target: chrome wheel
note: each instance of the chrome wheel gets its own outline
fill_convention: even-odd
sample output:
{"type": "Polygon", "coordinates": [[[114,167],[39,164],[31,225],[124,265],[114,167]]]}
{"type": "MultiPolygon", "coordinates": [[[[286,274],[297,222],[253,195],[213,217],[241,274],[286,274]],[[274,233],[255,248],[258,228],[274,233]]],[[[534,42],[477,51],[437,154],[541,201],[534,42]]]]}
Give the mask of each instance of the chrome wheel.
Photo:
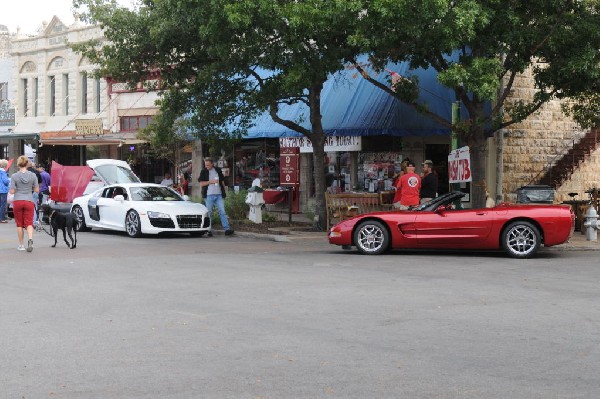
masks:
{"type": "Polygon", "coordinates": [[[511,256],[517,258],[527,258],[533,256],[539,249],[541,242],[541,237],[539,231],[532,223],[522,221],[524,222],[516,222],[512,223],[505,228],[502,238],[502,245],[505,251],[511,256]]]}
{"type": "Polygon", "coordinates": [[[131,237],[137,237],[141,236],[141,224],[138,212],[132,210],[127,213],[125,222],[125,226],[127,234],[131,237]]]}
{"type": "Polygon", "coordinates": [[[77,223],[76,230],[81,232],[91,230],[86,226],[85,221],[85,219],[82,208],[79,206],[74,206],[72,210],[72,214],[73,213],[76,215],[77,219],[77,223]]]}
{"type": "Polygon", "coordinates": [[[365,221],[360,224],[355,231],[354,238],[354,243],[362,254],[380,254],[387,250],[389,246],[389,234],[386,227],[381,222],[375,221],[365,221]]]}

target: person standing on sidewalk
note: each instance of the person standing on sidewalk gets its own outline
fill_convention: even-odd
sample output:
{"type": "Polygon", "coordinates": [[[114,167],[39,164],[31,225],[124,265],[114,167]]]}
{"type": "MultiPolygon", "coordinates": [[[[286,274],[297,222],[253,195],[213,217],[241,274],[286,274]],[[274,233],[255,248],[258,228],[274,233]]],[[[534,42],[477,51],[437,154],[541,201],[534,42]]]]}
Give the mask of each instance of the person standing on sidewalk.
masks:
{"type": "Polygon", "coordinates": [[[7,206],[7,200],[10,182],[6,169],[8,165],[8,161],[4,159],[0,159],[0,223],[5,224],[9,222],[6,220],[7,206]]]}
{"type": "MultiPolygon", "coordinates": [[[[208,210],[208,214],[211,219],[211,230],[212,228],[212,220],[213,206],[216,205],[219,215],[221,223],[227,236],[232,235],[234,232],[229,225],[228,218],[225,209],[224,198],[226,197],[226,193],[224,181],[224,177],[220,168],[214,166],[212,158],[208,157],[204,159],[204,167],[201,171],[198,180],[202,190],[202,195],[205,200],[205,204],[208,210]]],[[[208,236],[212,237],[212,232],[209,230],[208,236]]]]}
{"type": "Polygon", "coordinates": [[[432,160],[427,160],[422,163],[422,167],[423,175],[422,173],[421,183],[420,198],[421,204],[428,202],[437,196],[438,182],[438,177],[436,173],[434,173],[432,168],[433,164],[432,160]]]}
{"type": "Polygon", "coordinates": [[[28,237],[27,252],[32,252],[33,248],[33,221],[35,210],[34,200],[32,193],[39,193],[39,185],[37,176],[32,172],[27,169],[29,160],[26,156],[22,155],[17,160],[18,171],[11,176],[10,189],[9,193],[14,194],[13,208],[14,218],[16,224],[19,243],[18,250],[21,251],[25,250],[24,242],[24,229],[26,229],[28,237]]]}
{"type": "Polygon", "coordinates": [[[396,192],[393,201],[394,208],[402,210],[406,210],[410,207],[419,205],[419,199],[421,184],[421,179],[415,172],[415,163],[409,160],[406,164],[407,172],[398,179],[396,186],[396,192]]]}

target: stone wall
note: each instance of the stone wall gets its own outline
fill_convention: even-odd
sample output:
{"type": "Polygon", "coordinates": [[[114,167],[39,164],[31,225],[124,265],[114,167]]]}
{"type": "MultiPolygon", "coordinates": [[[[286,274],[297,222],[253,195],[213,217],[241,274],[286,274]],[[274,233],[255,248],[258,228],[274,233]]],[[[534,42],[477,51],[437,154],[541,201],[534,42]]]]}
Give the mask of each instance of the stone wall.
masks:
{"type": "MultiPolygon", "coordinates": [[[[564,155],[586,132],[580,128],[578,124],[563,114],[560,101],[555,100],[546,104],[523,122],[509,126],[504,133],[503,177],[502,181],[504,200],[512,202],[516,201],[516,191],[519,187],[529,184],[536,184],[536,180],[540,178],[552,163],[564,155]]],[[[572,177],[557,189],[555,198],[558,203],[569,198],[567,192],[579,192],[579,199],[585,198],[585,190],[592,186],[600,186],[600,150],[596,150],[589,159],[575,171],[572,177]]],[[[519,100],[531,101],[535,93],[531,72],[516,77],[511,95],[507,101],[507,105],[519,100]]]]}

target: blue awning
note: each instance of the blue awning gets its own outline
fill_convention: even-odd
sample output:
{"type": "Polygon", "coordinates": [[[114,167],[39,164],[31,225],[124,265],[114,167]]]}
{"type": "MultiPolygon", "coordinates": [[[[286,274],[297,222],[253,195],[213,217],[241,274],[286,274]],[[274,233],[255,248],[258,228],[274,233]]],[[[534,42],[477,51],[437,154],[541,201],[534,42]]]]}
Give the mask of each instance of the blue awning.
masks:
{"type": "MultiPolygon", "coordinates": [[[[325,84],[321,96],[322,123],[326,134],[340,136],[375,136],[379,135],[398,136],[417,136],[450,135],[450,129],[442,126],[368,82],[354,68],[335,73],[325,84]]],[[[387,69],[406,77],[416,75],[419,79],[420,93],[419,102],[427,105],[430,110],[451,122],[451,107],[455,97],[454,92],[437,81],[437,73],[433,68],[425,69],[409,70],[408,62],[394,64],[388,64],[387,69]]],[[[273,138],[300,136],[302,135],[273,121],[269,114],[266,112],[257,118],[254,126],[248,130],[244,138],[273,138]]],[[[281,105],[278,115],[284,119],[300,122],[303,127],[310,128],[309,108],[305,104],[281,105]]],[[[373,77],[383,83],[388,84],[389,72],[384,71],[378,74],[370,71],[373,77]]]]}

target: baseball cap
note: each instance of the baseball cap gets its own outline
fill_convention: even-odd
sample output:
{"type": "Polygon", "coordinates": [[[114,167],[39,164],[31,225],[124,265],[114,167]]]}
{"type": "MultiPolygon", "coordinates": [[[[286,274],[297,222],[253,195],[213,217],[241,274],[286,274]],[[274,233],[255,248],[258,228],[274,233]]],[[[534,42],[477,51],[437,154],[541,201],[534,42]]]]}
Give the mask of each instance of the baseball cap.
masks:
{"type": "Polygon", "coordinates": [[[423,165],[427,165],[425,164],[432,165],[433,165],[433,162],[430,160],[426,160],[421,164],[423,165]]]}

